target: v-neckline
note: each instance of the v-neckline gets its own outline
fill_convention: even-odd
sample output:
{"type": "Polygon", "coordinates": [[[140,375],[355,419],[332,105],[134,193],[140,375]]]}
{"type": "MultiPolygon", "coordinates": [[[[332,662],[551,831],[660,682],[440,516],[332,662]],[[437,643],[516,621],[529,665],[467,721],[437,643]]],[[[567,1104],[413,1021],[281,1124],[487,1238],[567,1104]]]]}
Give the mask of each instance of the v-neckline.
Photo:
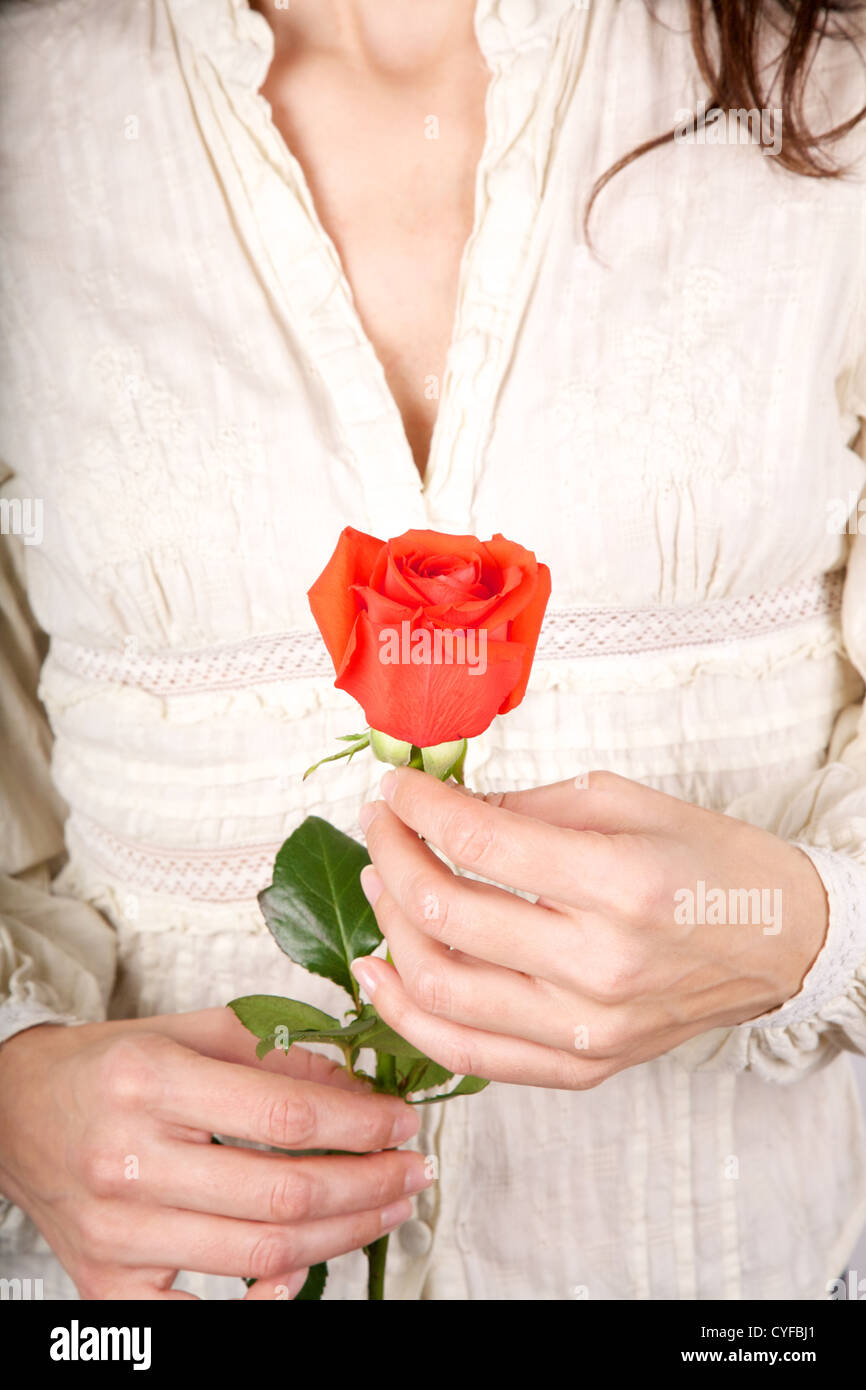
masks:
{"type": "Polygon", "coordinates": [[[570,0],[475,0],[474,24],[479,50],[491,73],[485,97],[485,135],[475,174],[473,226],[461,253],[452,328],[424,477],[419,474],[401,412],[361,317],[339,253],[320,219],[303,169],[274,122],[270,104],[260,92],[274,59],[275,37],[266,18],[243,0],[226,0],[222,24],[215,20],[209,0],[166,0],[175,24],[192,42],[177,49],[192,103],[233,220],[285,330],[303,349],[306,373],[328,399],[339,441],[334,453],[334,485],[345,491],[347,522],[365,524],[353,495],[363,500],[367,524],[394,535],[410,527],[462,532],[476,528],[475,507],[498,392],[511,358],[522,310],[531,289],[536,238],[559,104],[581,66],[592,9],[575,8],[570,0]],[[563,23],[566,27],[561,49],[555,49],[563,23]]]}
{"type": "Polygon", "coordinates": [[[375,346],[362,321],[356,295],[340,252],[322,220],[305,170],[274,119],[271,104],[261,91],[274,61],[276,43],[274,33],[265,16],[249,4],[249,0],[241,0],[253,22],[264,26],[263,41],[268,55],[267,68],[255,95],[269,127],[271,139],[281,150],[285,161],[292,171],[297,191],[306,205],[307,213],[322,247],[338,267],[345,315],[360,342],[377,363],[382,375],[382,389],[393,439],[395,456],[400,458],[400,467],[414,483],[424,506],[437,476],[437,460],[444,429],[443,419],[449,403],[451,375],[449,368],[460,333],[462,294],[468,279],[473,246],[481,221],[482,204],[481,181],[492,152],[494,139],[490,117],[492,89],[502,70],[491,65],[482,45],[478,21],[486,0],[474,0],[474,30],[479,54],[489,73],[484,105],[484,136],[473,179],[474,186],[472,223],[460,254],[454,309],[442,373],[440,397],[431,433],[423,475],[419,472],[403,416],[375,346]]]}

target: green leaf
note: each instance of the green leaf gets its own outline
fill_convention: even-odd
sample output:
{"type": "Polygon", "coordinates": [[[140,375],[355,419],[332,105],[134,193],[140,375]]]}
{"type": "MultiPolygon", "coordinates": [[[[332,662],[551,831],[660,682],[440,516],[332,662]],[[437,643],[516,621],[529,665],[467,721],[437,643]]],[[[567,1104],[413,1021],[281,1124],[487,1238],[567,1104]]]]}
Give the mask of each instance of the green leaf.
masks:
{"type": "Polygon", "coordinates": [[[354,1040],[356,1047],[366,1046],[365,1037],[371,1026],[366,1020],[355,1019],[344,1025],[335,1023],[335,1027],[290,1031],[286,1039],[287,1048],[295,1042],[335,1043],[342,1046],[344,1041],[354,1040]]]}
{"type": "MultiPolygon", "coordinates": [[[[322,1024],[313,1023],[308,1027],[294,1027],[289,1025],[285,1040],[287,1047],[296,1042],[336,1043],[341,1046],[350,1039],[354,1042],[353,1053],[371,1047],[377,1054],[414,1062],[425,1060],[424,1054],[404,1039],[380,1019],[371,1005],[365,1005],[359,1016],[343,1024],[322,1014],[322,1024]]],[[[285,1021],[280,1018],[279,1023],[286,1027],[285,1021]]]]}
{"type": "Polygon", "coordinates": [[[419,1100],[408,1100],[407,1103],[417,1105],[435,1103],[448,1100],[458,1096],[474,1094],[480,1091],[490,1084],[488,1080],[475,1076],[469,1075],[464,1077],[458,1085],[451,1091],[443,1095],[423,1098],[419,1100]]]}
{"type": "Polygon", "coordinates": [[[398,1072],[401,1094],[409,1094],[434,1088],[443,1084],[452,1078],[454,1074],[435,1062],[428,1060],[425,1066],[421,1063],[410,1064],[398,1072]]]}
{"type": "Polygon", "coordinates": [[[270,995],[250,995],[230,1001],[229,1005],[246,1028],[260,1040],[255,1053],[260,1060],[277,1046],[276,1033],[277,1028],[286,1028],[295,1035],[315,1029],[340,1028],[338,1020],[306,1003],[270,995]]]}
{"type": "Polygon", "coordinates": [[[357,1039],[361,1048],[372,1048],[378,1053],[410,1061],[417,1061],[424,1058],[424,1054],[413,1045],[404,1039],[385,1023],[378,1019],[371,1024],[370,1032],[357,1039]]]}
{"type": "Polygon", "coordinates": [[[340,1027],[337,1019],[307,1003],[278,996],[266,995],[249,995],[230,1001],[229,1005],[246,1028],[260,1038],[266,1037],[279,1026],[285,1026],[292,1030],[340,1027]]]}
{"type": "Polygon", "coordinates": [[[374,914],[358,882],[361,869],[372,861],[362,845],[321,818],[307,817],[283,845],[276,858],[273,883],[259,894],[258,900],[268,926],[279,946],[295,963],[343,987],[358,1007],[360,1003],[359,988],[349,968],[351,960],[371,953],[382,939],[374,914]]]}
{"type": "MultiPolygon", "coordinates": [[[[346,1050],[344,1044],[353,1040],[352,1055],[356,1055],[359,1048],[368,1046],[368,1039],[386,1027],[376,1018],[359,1016],[342,1025],[337,1019],[309,1006],[290,1000],[281,1001],[277,997],[263,996],[252,996],[232,1002],[245,1007],[252,999],[256,1004],[255,1016],[247,1026],[261,1038],[256,1054],[261,1058],[274,1048],[279,1047],[286,1051],[295,1043],[332,1043],[346,1050]],[[260,1007],[263,1000],[268,1002],[266,1008],[260,1007]]],[[[393,1034],[395,1041],[408,1049],[409,1044],[405,1044],[393,1034]]],[[[248,1017],[254,1012],[247,1009],[248,1017]]]]}
{"type": "Polygon", "coordinates": [[[467,1095],[478,1093],[490,1084],[489,1080],[478,1076],[468,1075],[463,1077],[459,1084],[453,1091],[448,1096],[467,1095]]]}
{"type": "Polygon", "coordinates": [[[328,1274],[328,1268],[326,1263],[321,1263],[310,1267],[306,1281],[293,1301],[316,1301],[322,1298],[328,1274]]]}

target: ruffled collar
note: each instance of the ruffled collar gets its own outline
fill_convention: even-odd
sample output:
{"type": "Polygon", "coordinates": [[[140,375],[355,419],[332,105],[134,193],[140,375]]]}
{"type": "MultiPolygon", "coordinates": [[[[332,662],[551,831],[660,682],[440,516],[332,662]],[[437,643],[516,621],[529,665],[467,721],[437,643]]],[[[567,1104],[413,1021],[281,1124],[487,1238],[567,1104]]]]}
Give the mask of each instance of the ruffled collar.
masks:
{"type": "Polygon", "coordinates": [[[238,83],[258,90],[263,84],[273,59],[274,47],[274,34],[264,16],[250,7],[246,0],[167,0],[174,26],[198,52],[209,59],[225,81],[238,83]]]}

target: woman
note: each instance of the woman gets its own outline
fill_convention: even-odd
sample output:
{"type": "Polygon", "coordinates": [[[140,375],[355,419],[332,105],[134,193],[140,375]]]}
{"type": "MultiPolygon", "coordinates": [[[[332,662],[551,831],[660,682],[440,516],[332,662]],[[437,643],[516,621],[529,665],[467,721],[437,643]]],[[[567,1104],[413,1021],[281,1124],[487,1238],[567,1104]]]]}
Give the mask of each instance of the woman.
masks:
{"type": "Polygon", "coordinates": [[[821,1298],[849,1255],[866,1215],[864,1135],[847,1051],[866,1051],[866,761],[863,726],[866,556],[858,529],[866,411],[866,210],[862,67],[853,41],[863,10],[757,5],[557,0],[344,0],[287,8],[230,0],[72,1],[4,11],[9,310],[3,444],[8,498],[43,505],[44,537],[18,535],[8,578],[11,674],[3,976],[8,996],[0,1063],[2,1271],[44,1279],[45,1297],[237,1297],[239,1275],[259,1276],[247,1297],[292,1297],[312,1261],[331,1260],[328,1298],[361,1296],[362,1244],[393,1224],[389,1298],[821,1298]],[[357,718],[330,673],[304,598],[345,524],[382,537],[412,528],[513,537],[552,567],[554,593],[526,700],[471,747],[469,777],[486,801],[399,771],[378,796],[373,761],[301,784],[302,769],[357,718]],[[424,1113],[348,1089],[342,1075],[299,1053],[258,1065],[224,1001],[254,989],[299,996],[334,1010],[337,991],[279,958],[255,904],[280,841],[310,812],[354,831],[366,797],[367,887],[394,958],[355,967],[382,1014],[442,1063],[494,1079],[480,1096],[424,1113]],[[211,1133],[288,1148],[340,1147],[357,1155],[300,1159],[208,1143],[211,1133]],[[506,887],[457,879],[417,840],[417,831],[476,874],[506,887]],[[587,210],[591,192],[610,168],[658,134],[672,134],[616,171],[587,210]],[[418,909],[422,887],[447,909],[432,923],[418,909]],[[815,177],[832,155],[845,177],[815,177]]]}

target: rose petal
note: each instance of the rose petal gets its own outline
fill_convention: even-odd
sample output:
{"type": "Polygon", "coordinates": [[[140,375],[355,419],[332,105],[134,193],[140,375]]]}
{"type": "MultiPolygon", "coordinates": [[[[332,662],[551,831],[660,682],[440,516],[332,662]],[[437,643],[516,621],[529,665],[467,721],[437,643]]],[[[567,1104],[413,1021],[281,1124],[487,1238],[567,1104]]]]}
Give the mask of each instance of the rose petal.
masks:
{"type": "MultiPolygon", "coordinates": [[[[365,612],[357,619],[349,655],[335,685],[350,694],[361,704],[369,725],[390,735],[422,747],[480,734],[488,727],[522,674],[525,651],[520,643],[487,641],[485,673],[474,674],[468,664],[426,663],[387,663],[380,660],[382,650],[378,630],[365,612]]],[[[424,624],[415,624],[411,631],[419,630],[424,624]]]]}
{"type": "Polygon", "coordinates": [[[522,643],[524,650],[523,671],[520,679],[502,706],[499,712],[504,714],[518,705],[524,697],[530,675],[544,614],[551,594],[551,575],[547,565],[539,564],[537,568],[537,582],[535,591],[526,607],[515,617],[510,626],[509,636],[512,642],[522,643]]]}
{"type": "Polygon", "coordinates": [[[358,605],[352,589],[352,585],[367,583],[385,542],[347,526],[341,533],[334,551],[324,570],[308,591],[307,596],[312,613],[335,667],[339,671],[357,617],[358,605]]]}

